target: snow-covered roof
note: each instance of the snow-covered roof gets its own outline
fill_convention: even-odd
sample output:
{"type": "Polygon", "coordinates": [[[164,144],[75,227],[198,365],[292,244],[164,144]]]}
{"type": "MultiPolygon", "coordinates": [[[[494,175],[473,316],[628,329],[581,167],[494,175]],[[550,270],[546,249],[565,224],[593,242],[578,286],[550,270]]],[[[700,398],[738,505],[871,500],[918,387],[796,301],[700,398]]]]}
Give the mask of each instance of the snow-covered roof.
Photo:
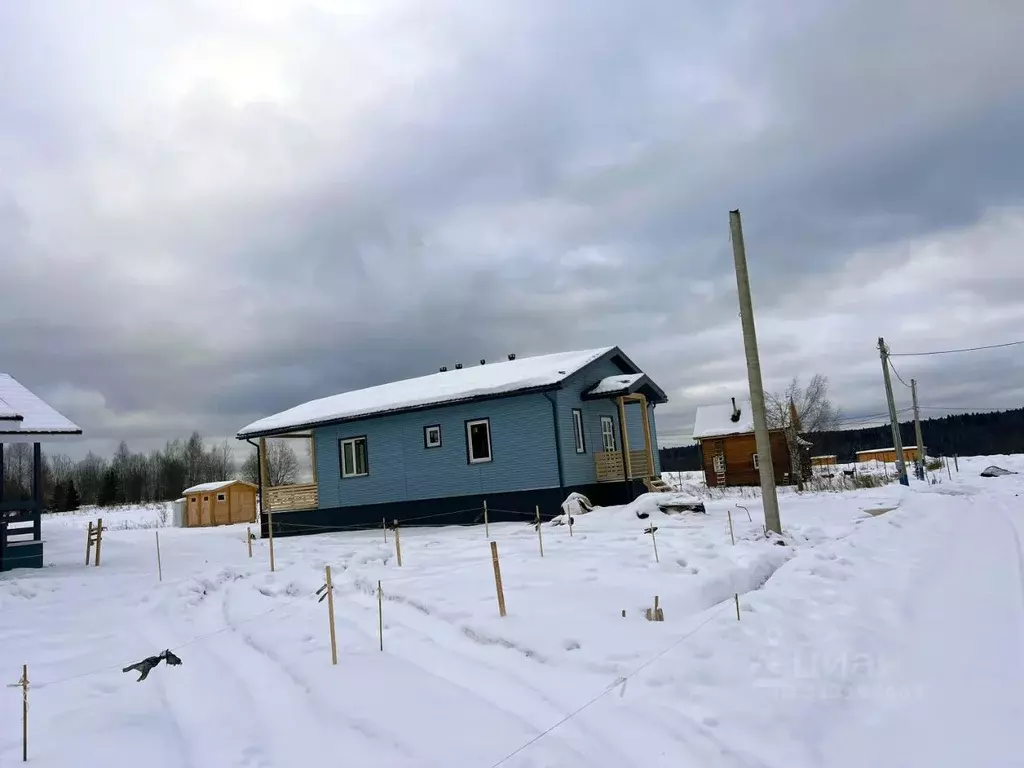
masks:
{"type": "Polygon", "coordinates": [[[823,455],[811,456],[811,459],[820,459],[837,458],[837,454],[829,454],[827,455],[823,455]]]}
{"type": "Polygon", "coordinates": [[[733,420],[734,411],[732,403],[701,406],[697,407],[692,437],[696,440],[712,437],[749,433],[754,431],[754,426],[750,400],[738,400],[735,405],[739,411],[738,420],[733,420]]]}
{"type": "MultiPolygon", "coordinates": [[[[888,447],[884,448],[879,448],[863,450],[855,452],[857,455],[869,453],[885,452],[890,451],[895,451],[895,447],[888,447]]],[[[915,445],[902,446],[904,451],[911,450],[916,450],[917,446],[915,445]]]]}
{"type": "Polygon", "coordinates": [[[253,484],[238,480],[227,480],[225,481],[216,481],[199,484],[186,489],[182,492],[183,496],[194,493],[213,492],[228,486],[238,483],[252,486],[253,484]]]}
{"type": "Polygon", "coordinates": [[[552,354],[492,363],[442,372],[334,395],[305,403],[249,424],[237,433],[238,438],[304,428],[330,422],[370,417],[392,412],[448,404],[462,401],[554,387],[570,376],[617,348],[605,348],[552,354]]]}
{"type": "Polygon", "coordinates": [[[607,395],[629,389],[634,384],[646,375],[642,373],[626,374],[608,377],[601,380],[586,392],[590,395],[607,395]]]}
{"type": "Polygon", "coordinates": [[[81,434],[81,429],[38,397],[8,374],[0,373],[0,434],[81,434]]]}

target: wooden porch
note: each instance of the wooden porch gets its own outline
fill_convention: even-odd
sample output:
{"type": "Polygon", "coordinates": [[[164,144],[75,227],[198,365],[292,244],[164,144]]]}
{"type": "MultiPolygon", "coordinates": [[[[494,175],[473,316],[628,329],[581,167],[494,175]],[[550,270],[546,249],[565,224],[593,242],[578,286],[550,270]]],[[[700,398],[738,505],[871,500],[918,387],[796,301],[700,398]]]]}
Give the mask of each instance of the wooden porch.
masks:
{"type": "Polygon", "coordinates": [[[641,393],[617,396],[615,400],[618,409],[621,450],[595,452],[595,465],[597,482],[622,482],[626,480],[653,478],[657,476],[654,459],[647,397],[641,393]],[[630,450],[626,412],[627,403],[638,403],[641,407],[644,442],[643,448],[638,450],[630,450]]]}
{"type": "Polygon", "coordinates": [[[272,439],[286,438],[292,440],[307,441],[312,468],[312,483],[271,485],[275,475],[271,472],[271,463],[267,447],[267,437],[259,438],[259,452],[260,484],[261,492],[260,511],[274,513],[318,509],[318,489],[316,463],[315,442],[311,433],[296,433],[298,434],[276,435],[272,439]]]}

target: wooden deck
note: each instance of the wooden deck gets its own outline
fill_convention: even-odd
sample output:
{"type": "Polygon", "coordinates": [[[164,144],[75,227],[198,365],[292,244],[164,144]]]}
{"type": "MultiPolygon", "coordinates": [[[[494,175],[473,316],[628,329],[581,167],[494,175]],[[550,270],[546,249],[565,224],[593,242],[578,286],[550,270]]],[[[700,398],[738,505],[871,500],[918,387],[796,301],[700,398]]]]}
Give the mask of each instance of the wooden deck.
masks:
{"type": "MultiPolygon", "coordinates": [[[[622,452],[618,451],[595,452],[595,463],[598,482],[606,482],[623,481],[625,477],[622,452]]],[[[630,475],[631,479],[650,477],[647,453],[643,450],[630,451],[630,475]]]]}
{"type": "Polygon", "coordinates": [[[263,510],[271,512],[279,512],[316,509],[318,505],[318,491],[316,483],[303,485],[281,486],[264,489],[266,497],[263,506],[263,510]]]}

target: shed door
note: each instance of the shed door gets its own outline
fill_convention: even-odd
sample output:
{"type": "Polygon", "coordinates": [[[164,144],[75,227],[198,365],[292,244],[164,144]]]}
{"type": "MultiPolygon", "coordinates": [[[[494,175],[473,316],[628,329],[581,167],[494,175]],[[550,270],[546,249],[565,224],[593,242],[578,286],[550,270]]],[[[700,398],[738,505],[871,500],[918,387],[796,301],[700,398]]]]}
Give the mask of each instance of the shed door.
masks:
{"type": "Polygon", "coordinates": [[[212,523],[211,506],[212,506],[210,494],[204,494],[201,496],[200,519],[200,526],[210,526],[212,523]]]}

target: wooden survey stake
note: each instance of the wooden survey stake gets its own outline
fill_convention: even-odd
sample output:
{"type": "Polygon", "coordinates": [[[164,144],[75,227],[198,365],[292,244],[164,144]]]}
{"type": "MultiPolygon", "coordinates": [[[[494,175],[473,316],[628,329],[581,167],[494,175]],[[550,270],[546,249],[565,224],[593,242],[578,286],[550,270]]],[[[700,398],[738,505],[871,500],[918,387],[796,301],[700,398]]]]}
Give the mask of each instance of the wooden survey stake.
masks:
{"type": "Polygon", "coordinates": [[[325,568],[325,583],[321,590],[325,592],[328,607],[329,625],[330,640],[332,661],[333,666],[337,664],[337,652],[335,622],[333,595],[333,587],[331,577],[331,568],[328,564],[325,568]]]}
{"type": "Polygon", "coordinates": [[[497,542],[491,541],[490,543],[494,575],[500,616],[505,618],[506,614],[506,609],[500,570],[497,542]]]}
{"type": "Polygon", "coordinates": [[[397,563],[400,568],[402,565],[402,556],[401,551],[399,530],[397,518],[394,522],[395,543],[396,551],[397,563]]]}
{"type": "Polygon", "coordinates": [[[731,542],[734,547],[735,544],[734,528],[731,514],[731,510],[727,510],[728,519],[731,542]]]}
{"type": "Polygon", "coordinates": [[[378,605],[378,631],[379,635],[380,651],[383,651],[383,634],[382,611],[382,590],[381,583],[378,579],[377,595],[378,605]]]}
{"type": "Polygon", "coordinates": [[[27,696],[29,685],[27,670],[27,665],[23,665],[23,670],[21,679],[17,682],[7,686],[13,688],[21,688],[23,697],[22,714],[22,758],[23,762],[27,762],[27,723],[28,701],[27,696]]]}
{"type": "Polygon", "coordinates": [[[158,580],[162,582],[162,567],[159,536],[159,531],[155,531],[156,549],[158,568],[158,580]]]}
{"type": "Polygon", "coordinates": [[[536,523],[540,556],[544,557],[542,534],[542,524],[539,509],[539,504],[536,507],[536,523]]]}
{"type": "Polygon", "coordinates": [[[489,530],[489,518],[487,502],[485,499],[483,502],[483,513],[485,528],[485,537],[490,541],[489,530]]]}
{"type": "Polygon", "coordinates": [[[268,511],[267,513],[269,548],[269,552],[270,568],[271,572],[275,572],[275,558],[273,533],[272,512],[268,511]]]}
{"type": "Polygon", "coordinates": [[[253,537],[250,526],[247,526],[246,533],[246,537],[248,552],[248,557],[252,558],[253,555],[252,550],[252,541],[253,537]]]}

